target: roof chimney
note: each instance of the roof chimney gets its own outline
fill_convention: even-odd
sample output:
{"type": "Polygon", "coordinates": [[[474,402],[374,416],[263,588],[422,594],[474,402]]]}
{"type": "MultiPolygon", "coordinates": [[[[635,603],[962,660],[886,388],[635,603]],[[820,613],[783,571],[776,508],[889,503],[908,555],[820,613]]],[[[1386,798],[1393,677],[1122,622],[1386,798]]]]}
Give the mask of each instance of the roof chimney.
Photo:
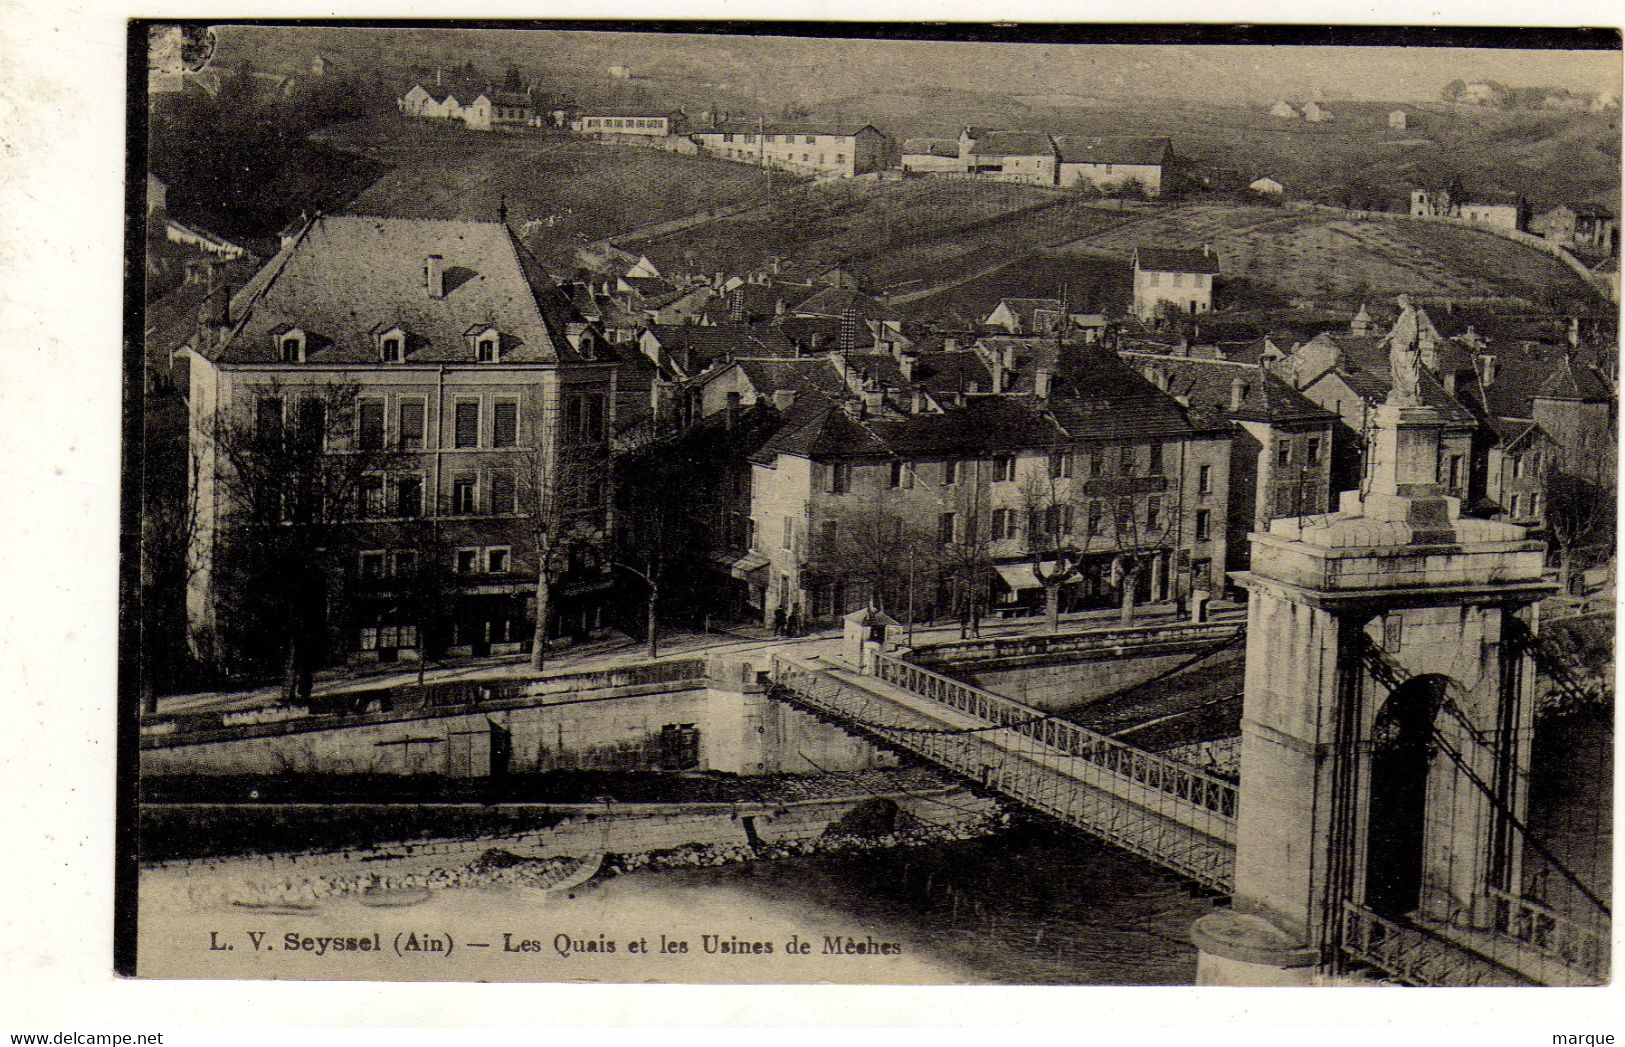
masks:
{"type": "Polygon", "coordinates": [[[796,389],[777,389],[773,391],[772,400],[774,408],[781,413],[789,411],[796,401],[797,393],[796,389]]]}
{"type": "Polygon", "coordinates": [[[895,357],[904,380],[913,382],[918,358],[916,354],[910,351],[900,349],[895,357]]]}
{"type": "Polygon", "coordinates": [[[957,337],[950,336],[943,339],[943,351],[948,352],[954,352],[960,350],[959,342],[957,337]]]}
{"type": "Polygon", "coordinates": [[[1577,348],[1580,341],[1580,321],[1578,317],[1571,317],[1568,332],[1568,343],[1571,348],[1577,348]]]}
{"type": "Polygon", "coordinates": [[[1491,354],[1481,354],[1478,358],[1480,366],[1480,382],[1486,388],[1493,384],[1496,378],[1498,363],[1497,358],[1491,354]]]}
{"type": "Polygon", "coordinates": [[[426,285],[429,297],[435,299],[441,299],[445,296],[444,263],[443,255],[431,254],[426,258],[425,271],[426,285]]]}
{"type": "Polygon", "coordinates": [[[1238,377],[1231,380],[1230,409],[1234,411],[1239,410],[1243,407],[1248,391],[1247,383],[1243,378],[1238,377]]]}
{"type": "Polygon", "coordinates": [[[1047,365],[1042,364],[1037,367],[1034,377],[1034,394],[1040,398],[1049,398],[1053,376],[1053,370],[1047,365]]]}
{"type": "Polygon", "coordinates": [[[910,410],[912,414],[918,415],[924,412],[925,400],[924,392],[919,385],[914,385],[912,390],[910,410]]]}

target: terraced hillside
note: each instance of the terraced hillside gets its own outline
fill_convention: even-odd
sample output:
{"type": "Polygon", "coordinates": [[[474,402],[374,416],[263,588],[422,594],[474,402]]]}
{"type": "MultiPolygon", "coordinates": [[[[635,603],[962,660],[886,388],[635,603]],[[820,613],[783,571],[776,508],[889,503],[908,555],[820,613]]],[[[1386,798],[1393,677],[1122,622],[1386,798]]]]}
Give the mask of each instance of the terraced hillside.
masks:
{"type": "Polygon", "coordinates": [[[869,289],[895,294],[1016,258],[1037,247],[1097,232],[1126,219],[1125,213],[1088,206],[1075,197],[1039,187],[949,179],[861,180],[813,185],[783,193],[764,209],[722,219],[670,236],[646,240],[616,240],[647,254],[665,269],[676,271],[737,271],[760,265],[778,255],[800,269],[814,270],[839,265],[851,269],[869,289]]]}
{"type": "Polygon", "coordinates": [[[1391,297],[1400,293],[1428,296],[1519,298],[1537,303],[1555,293],[1584,299],[1592,294],[1572,271],[1545,254],[1487,232],[1459,227],[1394,219],[1353,219],[1334,214],[1226,204],[1199,204],[1174,207],[1130,226],[1104,230],[1068,244],[1063,250],[1103,251],[1127,259],[1136,244],[1189,247],[1209,244],[1219,253],[1225,275],[1272,294],[1336,300],[1391,297]]]}

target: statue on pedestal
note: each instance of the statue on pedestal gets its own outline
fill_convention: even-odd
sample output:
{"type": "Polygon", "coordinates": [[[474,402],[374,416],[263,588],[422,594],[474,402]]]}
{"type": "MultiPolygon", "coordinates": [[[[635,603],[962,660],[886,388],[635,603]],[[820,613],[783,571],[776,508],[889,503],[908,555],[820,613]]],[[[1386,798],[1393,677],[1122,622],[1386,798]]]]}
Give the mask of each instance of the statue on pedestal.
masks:
{"type": "Polygon", "coordinates": [[[1419,388],[1422,370],[1420,337],[1421,330],[1416,311],[1406,295],[1400,295],[1397,300],[1401,313],[1387,337],[1392,387],[1388,400],[1398,403],[1420,403],[1419,388]]]}

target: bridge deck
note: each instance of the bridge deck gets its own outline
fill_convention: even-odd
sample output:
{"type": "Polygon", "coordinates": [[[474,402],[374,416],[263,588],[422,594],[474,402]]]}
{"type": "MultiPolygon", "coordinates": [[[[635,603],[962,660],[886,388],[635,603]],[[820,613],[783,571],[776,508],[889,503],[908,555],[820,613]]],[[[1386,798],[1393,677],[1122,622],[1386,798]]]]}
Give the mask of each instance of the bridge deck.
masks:
{"type": "Polygon", "coordinates": [[[1151,860],[1215,890],[1230,891],[1233,881],[1235,827],[1233,797],[1220,793],[1202,772],[1052,719],[1020,705],[961,684],[980,705],[980,716],[873,676],[782,655],[774,658],[774,678],[791,700],[836,721],[921,756],[1027,806],[1151,860]]]}

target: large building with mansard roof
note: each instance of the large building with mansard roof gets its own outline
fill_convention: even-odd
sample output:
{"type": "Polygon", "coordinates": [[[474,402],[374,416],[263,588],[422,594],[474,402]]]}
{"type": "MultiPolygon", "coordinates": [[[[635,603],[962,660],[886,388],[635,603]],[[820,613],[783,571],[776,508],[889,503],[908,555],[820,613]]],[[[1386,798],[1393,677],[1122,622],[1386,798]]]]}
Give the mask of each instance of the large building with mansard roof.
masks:
{"type": "MultiPolygon", "coordinates": [[[[354,501],[331,526],[322,569],[329,575],[323,632],[329,660],[412,660],[427,644],[407,591],[425,576],[443,577],[450,607],[439,645],[449,654],[518,653],[532,640],[537,568],[531,501],[548,487],[539,477],[566,474],[565,462],[594,462],[614,423],[615,358],[505,222],[443,221],[336,215],[318,217],[285,234],[280,252],[240,289],[216,288],[201,311],[196,334],[184,350],[190,366],[191,451],[198,510],[188,608],[193,633],[206,645],[217,628],[221,602],[232,598],[216,575],[216,555],[235,528],[251,526],[235,503],[234,465],[219,436],[223,419],[252,419],[257,431],[304,424],[306,407],[342,391],[344,418],[323,417],[325,454],[366,456],[380,465],[360,479],[354,501]],[[443,570],[424,571],[425,556],[443,570]]],[[[579,636],[597,630],[606,582],[599,565],[565,564],[550,616],[553,634],[579,636]]],[[[574,465],[579,475],[569,508],[583,532],[607,527],[605,481],[574,465]]]]}

